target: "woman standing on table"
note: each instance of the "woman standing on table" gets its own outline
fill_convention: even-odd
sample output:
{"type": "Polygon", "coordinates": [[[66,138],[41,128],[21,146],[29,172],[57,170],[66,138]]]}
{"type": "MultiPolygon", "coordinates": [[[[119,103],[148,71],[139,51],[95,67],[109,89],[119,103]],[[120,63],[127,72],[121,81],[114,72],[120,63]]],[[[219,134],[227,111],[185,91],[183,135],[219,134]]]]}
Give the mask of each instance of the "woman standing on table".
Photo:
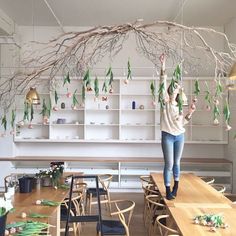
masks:
{"type": "Polygon", "coordinates": [[[160,121],[161,135],[162,137],[161,142],[164,159],[164,182],[166,189],[166,198],[170,200],[174,199],[177,195],[180,173],[180,160],[182,155],[184,144],[184,136],[185,130],[184,125],[189,122],[193,113],[196,108],[194,103],[192,103],[187,114],[185,116],[182,110],[183,98],[182,94],[183,90],[179,84],[177,80],[172,79],[168,89],[166,85],[167,76],[165,73],[165,57],[163,53],[160,57],[161,65],[160,85],[159,94],[159,100],[161,108],[160,121]],[[173,172],[174,182],[174,186],[171,192],[171,183],[172,171],[173,172]]]}

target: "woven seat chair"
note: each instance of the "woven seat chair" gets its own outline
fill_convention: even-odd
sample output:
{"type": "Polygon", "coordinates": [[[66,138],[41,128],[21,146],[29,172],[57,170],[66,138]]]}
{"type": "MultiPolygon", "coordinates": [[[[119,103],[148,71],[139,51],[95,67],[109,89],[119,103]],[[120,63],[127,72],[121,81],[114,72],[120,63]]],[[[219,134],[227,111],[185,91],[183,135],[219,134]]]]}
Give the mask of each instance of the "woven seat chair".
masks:
{"type": "MultiPolygon", "coordinates": [[[[76,216],[81,215],[80,204],[82,196],[82,194],[77,194],[72,198],[71,202],[72,200],[71,208],[70,212],[71,216],[76,216]]],[[[61,221],[66,221],[67,217],[67,213],[69,206],[68,207],[69,201],[69,200],[67,197],[61,204],[61,221]]],[[[75,236],[80,235],[81,229],[81,223],[73,223],[72,222],[73,226],[69,228],[69,231],[73,231],[74,235],[75,236]]],[[[63,232],[66,230],[62,229],[61,228],[61,232],[63,232]]]]}
{"type": "MultiPolygon", "coordinates": [[[[129,226],[132,216],[135,205],[135,202],[130,200],[113,200],[115,201],[111,201],[111,205],[115,207],[116,211],[111,212],[111,216],[118,216],[118,220],[102,220],[102,223],[103,235],[121,235],[130,236],[129,230],[129,226]]],[[[97,224],[97,235],[101,234],[100,233],[100,226],[101,225],[97,224]]]]}
{"type": "MultiPolygon", "coordinates": [[[[102,203],[106,203],[108,207],[110,212],[111,212],[110,200],[110,196],[109,189],[111,181],[113,177],[113,175],[109,174],[98,175],[99,183],[101,187],[99,187],[99,195],[104,197],[104,200],[99,201],[102,203]]],[[[97,201],[93,201],[93,198],[97,198],[96,188],[88,188],[86,192],[86,207],[89,202],[89,214],[91,214],[92,206],[92,205],[97,204],[97,201]]]]}

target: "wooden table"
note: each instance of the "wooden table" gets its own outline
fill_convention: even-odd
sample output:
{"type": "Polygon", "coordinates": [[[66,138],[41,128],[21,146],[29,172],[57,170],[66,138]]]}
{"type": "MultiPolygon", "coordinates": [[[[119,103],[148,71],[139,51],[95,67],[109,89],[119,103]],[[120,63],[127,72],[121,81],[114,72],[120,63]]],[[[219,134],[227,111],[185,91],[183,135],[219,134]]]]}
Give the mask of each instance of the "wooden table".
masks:
{"type": "Polygon", "coordinates": [[[7,220],[7,224],[13,221],[32,220],[44,222],[45,222],[53,225],[57,227],[50,228],[50,233],[54,236],[60,236],[60,206],[53,207],[38,205],[35,204],[36,200],[47,199],[47,200],[51,200],[62,203],[64,199],[68,194],[69,192],[69,188],[68,190],[62,189],[55,189],[51,187],[43,187],[39,190],[34,190],[30,193],[15,193],[15,194],[12,199],[12,202],[15,209],[15,212],[8,214],[7,220]],[[26,218],[24,219],[21,218],[21,212],[25,212],[27,215],[31,213],[36,213],[49,215],[49,218],[39,219],[26,218]]]}
{"type": "Polygon", "coordinates": [[[212,208],[186,207],[169,207],[169,210],[175,221],[178,226],[179,230],[183,236],[221,236],[219,235],[226,236],[235,236],[236,234],[236,209],[234,208],[228,208],[226,205],[226,208],[212,208]],[[229,227],[225,229],[221,228],[217,228],[215,233],[211,232],[210,231],[210,227],[194,224],[193,218],[194,219],[197,215],[201,215],[204,214],[221,214],[224,216],[224,220],[229,226],[229,227]]]}
{"type": "Polygon", "coordinates": [[[177,197],[173,200],[170,201],[165,198],[166,194],[166,191],[164,183],[163,174],[159,173],[151,173],[152,178],[154,182],[158,188],[167,206],[170,207],[176,206],[179,204],[185,204],[186,207],[189,203],[191,207],[191,205],[195,204],[197,205],[201,203],[206,204],[216,204],[220,206],[219,204],[231,204],[232,202],[221,193],[220,193],[212,187],[204,182],[202,179],[191,173],[182,173],[180,179],[177,197]]]}
{"type": "Polygon", "coordinates": [[[217,233],[214,233],[214,235],[227,235],[236,236],[236,205],[233,205],[231,201],[212,187],[204,182],[202,179],[190,173],[182,173],[180,179],[178,193],[176,198],[172,200],[168,200],[165,198],[166,194],[166,191],[164,183],[163,174],[157,173],[151,173],[152,178],[159,190],[161,195],[164,199],[168,210],[183,236],[202,236],[213,235],[213,233],[209,231],[209,227],[194,224],[193,220],[195,216],[203,214],[215,214],[222,213],[225,218],[225,222],[231,226],[227,229],[217,229],[217,233]]]}

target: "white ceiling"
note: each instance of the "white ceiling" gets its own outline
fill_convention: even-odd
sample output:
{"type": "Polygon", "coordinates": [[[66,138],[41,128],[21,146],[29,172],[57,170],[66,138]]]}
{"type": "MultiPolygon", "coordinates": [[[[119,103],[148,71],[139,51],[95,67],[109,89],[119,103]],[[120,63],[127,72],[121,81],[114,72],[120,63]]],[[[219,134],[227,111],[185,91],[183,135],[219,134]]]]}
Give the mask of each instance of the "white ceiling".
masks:
{"type": "Polygon", "coordinates": [[[45,3],[47,1],[55,14],[63,26],[84,26],[120,24],[120,23],[133,22],[137,19],[141,18],[148,22],[156,20],[182,21],[182,22],[187,25],[221,26],[230,21],[231,18],[236,17],[236,0],[4,0],[0,0],[0,8],[19,25],[57,26],[58,24],[55,18],[45,3]],[[183,12],[183,16],[181,13],[181,4],[184,3],[183,12]]]}

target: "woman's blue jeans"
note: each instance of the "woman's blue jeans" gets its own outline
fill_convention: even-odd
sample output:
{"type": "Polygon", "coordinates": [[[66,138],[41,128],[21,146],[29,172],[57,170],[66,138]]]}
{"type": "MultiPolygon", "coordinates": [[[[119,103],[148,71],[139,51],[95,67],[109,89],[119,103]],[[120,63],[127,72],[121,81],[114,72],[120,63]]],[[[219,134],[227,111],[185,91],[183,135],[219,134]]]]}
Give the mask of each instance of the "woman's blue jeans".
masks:
{"type": "Polygon", "coordinates": [[[170,186],[171,182],[172,172],[173,172],[174,179],[175,181],[179,181],[180,173],[180,160],[182,155],[184,144],[184,133],[176,136],[163,131],[162,132],[162,142],[161,140],[163,154],[164,156],[164,164],[165,162],[164,169],[164,180],[165,186],[170,186]]]}

